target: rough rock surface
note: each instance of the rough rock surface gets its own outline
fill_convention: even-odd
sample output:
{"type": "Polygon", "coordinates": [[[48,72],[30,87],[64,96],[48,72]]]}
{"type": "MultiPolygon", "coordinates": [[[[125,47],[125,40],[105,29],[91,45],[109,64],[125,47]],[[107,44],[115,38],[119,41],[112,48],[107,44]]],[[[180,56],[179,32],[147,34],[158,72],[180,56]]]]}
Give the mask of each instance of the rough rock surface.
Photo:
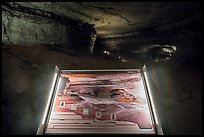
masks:
{"type": "Polygon", "coordinates": [[[91,34],[96,33],[92,25],[78,21],[70,19],[64,16],[56,15],[55,13],[29,7],[24,6],[13,2],[3,3],[2,8],[2,41],[4,42],[18,44],[26,44],[30,45],[35,44],[55,44],[75,47],[83,45],[85,47],[89,46],[91,42],[91,34]]]}

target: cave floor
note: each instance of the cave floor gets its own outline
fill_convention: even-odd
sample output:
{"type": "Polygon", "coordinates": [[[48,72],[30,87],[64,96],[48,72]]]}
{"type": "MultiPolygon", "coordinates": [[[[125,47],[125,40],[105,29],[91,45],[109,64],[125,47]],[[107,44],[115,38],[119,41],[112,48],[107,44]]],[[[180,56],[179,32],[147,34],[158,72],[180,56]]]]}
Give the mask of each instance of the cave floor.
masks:
{"type": "MultiPolygon", "coordinates": [[[[126,63],[116,60],[102,57],[83,52],[77,52],[75,51],[67,53],[54,50],[46,46],[38,45],[40,46],[16,46],[10,45],[8,46],[3,46],[2,51],[2,130],[3,134],[35,134],[40,120],[51,84],[55,65],[62,69],[109,69],[132,68],[141,68],[142,64],[133,60],[126,63]]],[[[180,67],[175,66],[169,63],[148,63],[147,66],[149,79],[155,99],[155,103],[159,113],[164,131],[165,134],[202,134],[202,72],[193,69],[189,69],[184,66],[180,67]]]]}

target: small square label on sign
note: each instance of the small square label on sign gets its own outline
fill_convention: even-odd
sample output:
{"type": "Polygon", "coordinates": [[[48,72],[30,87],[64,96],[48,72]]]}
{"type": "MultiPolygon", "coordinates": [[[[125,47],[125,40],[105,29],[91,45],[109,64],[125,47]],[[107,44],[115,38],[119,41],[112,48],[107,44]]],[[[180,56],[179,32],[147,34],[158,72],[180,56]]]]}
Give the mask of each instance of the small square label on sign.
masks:
{"type": "Polygon", "coordinates": [[[89,109],[83,109],[83,115],[89,115],[89,109]]]}
{"type": "Polygon", "coordinates": [[[71,106],[71,110],[77,110],[77,105],[73,104],[71,106]]]}
{"type": "Polygon", "coordinates": [[[65,107],[65,101],[60,101],[60,107],[65,107]]]}
{"type": "Polygon", "coordinates": [[[109,115],[112,117],[109,119],[116,120],[116,114],[112,113],[114,114],[109,115]]]}
{"type": "Polygon", "coordinates": [[[95,115],[96,118],[101,118],[102,116],[101,112],[96,112],[95,115]]]}

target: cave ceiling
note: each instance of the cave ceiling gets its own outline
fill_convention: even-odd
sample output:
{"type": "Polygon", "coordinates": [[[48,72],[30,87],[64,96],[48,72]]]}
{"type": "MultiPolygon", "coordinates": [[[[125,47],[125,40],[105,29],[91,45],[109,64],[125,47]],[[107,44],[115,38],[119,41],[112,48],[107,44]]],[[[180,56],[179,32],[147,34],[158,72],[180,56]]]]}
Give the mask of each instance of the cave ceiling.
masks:
{"type": "Polygon", "coordinates": [[[19,4],[27,6],[34,8],[42,9],[46,11],[53,12],[58,15],[62,15],[75,20],[79,20],[94,25],[97,32],[98,36],[106,38],[120,37],[121,35],[126,36],[136,36],[140,34],[153,33],[153,32],[158,33],[168,32],[172,33],[172,30],[178,28],[182,31],[189,26],[194,28],[195,27],[194,23],[198,23],[201,19],[201,4],[197,3],[189,2],[182,3],[184,2],[39,2],[19,2],[19,4]]]}

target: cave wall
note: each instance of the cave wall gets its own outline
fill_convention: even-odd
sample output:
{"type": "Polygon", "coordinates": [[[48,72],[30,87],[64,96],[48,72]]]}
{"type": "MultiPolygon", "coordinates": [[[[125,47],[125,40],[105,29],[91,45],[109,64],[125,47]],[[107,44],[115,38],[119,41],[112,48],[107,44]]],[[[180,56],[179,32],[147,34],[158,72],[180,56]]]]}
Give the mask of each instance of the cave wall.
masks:
{"type": "Polygon", "coordinates": [[[38,43],[42,44],[51,43],[61,43],[66,44],[70,43],[70,40],[69,33],[66,28],[67,26],[58,23],[52,22],[53,21],[47,22],[43,21],[37,22],[34,20],[23,18],[21,15],[17,17],[18,16],[12,16],[10,13],[6,12],[3,11],[2,22],[2,38],[3,42],[11,42],[16,44],[31,43],[38,43]]]}
{"type": "Polygon", "coordinates": [[[63,16],[57,15],[53,12],[49,12],[34,8],[24,6],[17,3],[11,2],[1,4],[2,6],[2,43],[23,44],[29,45],[38,44],[52,44],[65,45],[68,47],[82,47],[80,46],[89,47],[91,40],[91,34],[96,32],[93,26],[83,22],[72,20],[68,18],[63,16]]]}

